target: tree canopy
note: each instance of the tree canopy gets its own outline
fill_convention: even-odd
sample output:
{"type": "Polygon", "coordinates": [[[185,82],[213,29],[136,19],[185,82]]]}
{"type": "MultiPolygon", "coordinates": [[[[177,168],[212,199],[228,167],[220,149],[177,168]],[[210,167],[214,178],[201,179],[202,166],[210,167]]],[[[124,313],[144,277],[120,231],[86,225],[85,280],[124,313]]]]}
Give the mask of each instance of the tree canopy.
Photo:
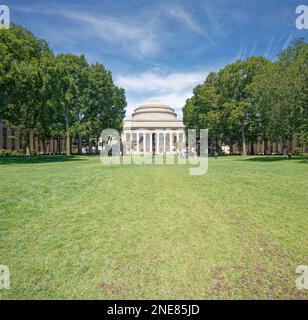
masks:
{"type": "Polygon", "coordinates": [[[196,87],[191,98],[187,100],[183,110],[184,122],[188,127],[197,129],[208,128],[212,149],[219,151],[223,144],[231,145],[241,142],[243,156],[247,154],[246,148],[247,142],[255,143],[258,137],[275,141],[282,141],[286,143],[291,140],[294,134],[298,134],[301,138],[303,144],[307,139],[308,106],[307,94],[308,72],[308,44],[302,40],[298,40],[291,46],[279,54],[276,61],[272,62],[263,57],[251,57],[243,61],[239,60],[226,66],[217,73],[210,73],[203,84],[196,87]]]}
{"type": "Polygon", "coordinates": [[[67,155],[71,153],[73,137],[78,139],[78,150],[80,154],[84,145],[92,152],[92,141],[97,144],[101,131],[106,128],[121,130],[126,106],[125,90],[114,85],[111,72],[106,70],[102,64],[89,65],[84,55],[64,54],[54,55],[45,41],[37,38],[30,32],[18,25],[12,25],[9,30],[0,29],[0,119],[21,131],[21,141],[27,154],[31,154],[30,145],[30,135],[39,137],[46,152],[46,141],[51,138],[58,139],[66,138],[66,149],[67,155]]]}

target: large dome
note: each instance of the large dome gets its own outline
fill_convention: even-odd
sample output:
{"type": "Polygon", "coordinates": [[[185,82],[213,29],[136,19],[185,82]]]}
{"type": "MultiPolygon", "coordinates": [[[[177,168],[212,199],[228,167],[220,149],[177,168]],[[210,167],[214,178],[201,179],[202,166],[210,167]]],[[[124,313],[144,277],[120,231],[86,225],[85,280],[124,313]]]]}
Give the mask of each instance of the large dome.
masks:
{"type": "Polygon", "coordinates": [[[154,120],[161,121],[177,121],[177,115],[174,110],[169,106],[161,103],[160,101],[156,100],[152,100],[148,102],[135,109],[134,113],[132,115],[132,121],[149,121],[147,120],[156,121],[154,120]]]}

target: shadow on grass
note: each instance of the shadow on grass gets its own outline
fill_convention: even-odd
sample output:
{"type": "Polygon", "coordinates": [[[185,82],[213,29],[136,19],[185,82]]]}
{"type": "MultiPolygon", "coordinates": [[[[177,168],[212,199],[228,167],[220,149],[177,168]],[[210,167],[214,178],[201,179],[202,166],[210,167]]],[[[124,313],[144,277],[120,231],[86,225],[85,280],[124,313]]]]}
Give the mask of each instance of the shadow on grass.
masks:
{"type": "Polygon", "coordinates": [[[295,161],[298,163],[308,163],[308,157],[306,156],[292,156],[291,159],[287,160],[283,157],[285,156],[256,156],[254,157],[250,157],[245,159],[241,159],[241,161],[245,161],[260,162],[269,162],[282,161],[286,161],[290,162],[295,161]]]}
{"type": "Polygon", "coordinates": [[[0,166],[3,165],[8,165],[13,164],[11,165],[20,164],[34,164],[45,163],[68,162],[83,161],[87,159],[80,156],[69,156],[71,157],[55,155],[51,156],[41,156],[17,157],[0,157],[0,166]]]}

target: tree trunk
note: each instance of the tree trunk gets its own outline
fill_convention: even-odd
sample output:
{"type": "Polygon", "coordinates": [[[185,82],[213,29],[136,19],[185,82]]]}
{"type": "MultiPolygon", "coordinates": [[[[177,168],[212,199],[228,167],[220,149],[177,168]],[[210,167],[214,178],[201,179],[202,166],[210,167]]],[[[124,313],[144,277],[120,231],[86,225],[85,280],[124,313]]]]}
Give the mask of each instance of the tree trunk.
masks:
{"type": "Polygon", "coordinates": [[[73,152],[73,139],[75,138],[71,137],[70,140],[70,154],[74,153],[73,152]]]}
{"type": "Polygon", "coordinates": [[[30,136],[31,135],[27,134],[26,139],[26,156],[31,156],[31,152],[30,141],[30,136]]]}
{"type": "Polygon", "coordinates": [[[81,155],[82,155],[82,137],[80,133],[78,133],[78,154],[81,155]]]}
{"type": "Polygon", "coordinates": [[[251,155],[255,155],[254,144],[253,140],[252,142],[251,140],[251,148],[250,153],[251,155]]]}
{"type": "Polygon", "coordinates": [[[220,152],[219,151],[219,147],[218,138],[219,137],[215,136],[215,154],[219,154],[220,152]]]}
{"type": "Polygon", "coordinates": [[[66,117],[66,155],[69,156],[71,155],[70,150],[71,149],[70,146],[70,141],[69,126],[69,120],[68,115],[67,113],[65,119],[66,117]]]}
{"type": "Polygon", "coordinates": [[[57,140],[58,154],[61,155],[61,138],[59,137],[58,136],[57,140]]]}
{"type": "Polygon", "coordinates": [[[89,155],[92,155],[92,138],[91,137],[92,133],[91,132],[91,127],[89,130],[89,155]]]}
{"type": "Polygon", "coordinates": [[[286,144],[286,153],[289,154],[289,150],[290,148],[289,143],[289,139],[287,139],[286,144]]]}
{"type": "Polygon", "coordinates": [[[47,152],[46,147],[46,140],[44,139],[42,139],[43,150],[43,154],[46,155],[47,152]]]}
{"type": "Polygon", "coordinates": [[[290,139],[288,153],[293,154],[294,153],[293,148],[293,139],[290,139]]]}
{"type": "Polygon", "coordinates": [[[267,138],[264,138],[264,148],[263,152],[264,150],[264,155],[267,155],[268,153],[268,142],[267,138]]]}
{"type": "Polygon", "coordinates": [[[234,151],[233,153],[233,144],[234,144],[232,140],[230,140],[230,146],[229,147],[230,155],[233,155],[234,151]]]}
{"type": "Polygon", "coordinates": [[[286,155],[287,155],[288,151],[288,143],[286,139],[283,139],[282,143],[283,147],[283,154],[286,155]]]}
{"type": "Polygon", "coordinates": [[[90,136],[89,139],[89,147],[88,154],[91,155],[92,155],[92,140],[90,136]]]}
{"type": "Polygon", "coordinates": [[[242,124],[241,129],[242,145],[242,153],[243,157],[247,157],[246,145],[245,132],[245,128],[242,124]]]}
{"type": "Polygon", "coordinates": [[[96,154],[99,154],[98,146],[99,142],[99,138],[96,138],[96,154]]]}

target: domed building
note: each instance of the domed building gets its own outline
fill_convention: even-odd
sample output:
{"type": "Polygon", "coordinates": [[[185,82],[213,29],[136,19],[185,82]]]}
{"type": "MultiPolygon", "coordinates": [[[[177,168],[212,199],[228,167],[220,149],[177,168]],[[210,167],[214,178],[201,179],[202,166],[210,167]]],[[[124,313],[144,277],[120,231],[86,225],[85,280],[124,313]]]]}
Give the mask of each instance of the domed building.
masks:
{"type": "Polygon", "coordinates": [[[184,150],[185,135],[183,122],[177,119],[177,115],[171,107],[156,100],[152,100],[140,106],[135,109],[131,120],[125,120],[122,138],[124,149],[124,154],[138,153],[139,154],[175,154],[184,150]]]}

